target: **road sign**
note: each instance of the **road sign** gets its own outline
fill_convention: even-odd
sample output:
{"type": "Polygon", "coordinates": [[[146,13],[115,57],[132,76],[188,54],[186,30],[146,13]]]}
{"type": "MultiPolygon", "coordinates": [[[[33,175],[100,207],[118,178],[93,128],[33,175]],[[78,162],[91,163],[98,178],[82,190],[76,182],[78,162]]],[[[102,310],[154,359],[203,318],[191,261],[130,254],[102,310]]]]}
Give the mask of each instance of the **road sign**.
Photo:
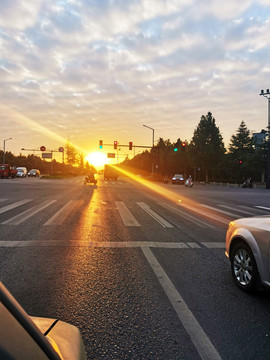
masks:
{"type": "Polygon", "coordinates": [[[64,152],[64,148],[63,147],[59,147],[58,151],[60,152],[64,152]]]}
{"type": "Polygon", "coordinates": [[[45,159],[52,159],[52,152],[50,153],[42,153],[42,158],[45,159]]]}
{"type": "Polygon", "coordinates": [[[115,158],[115,153],[107,153],[107,158],[115,158]]]}
{"type": "Polygon", "coordinates": [[[40,149],[40,151],[45,151],[46,149],[46,147],[45,146],[41,146],[40,149]]]}

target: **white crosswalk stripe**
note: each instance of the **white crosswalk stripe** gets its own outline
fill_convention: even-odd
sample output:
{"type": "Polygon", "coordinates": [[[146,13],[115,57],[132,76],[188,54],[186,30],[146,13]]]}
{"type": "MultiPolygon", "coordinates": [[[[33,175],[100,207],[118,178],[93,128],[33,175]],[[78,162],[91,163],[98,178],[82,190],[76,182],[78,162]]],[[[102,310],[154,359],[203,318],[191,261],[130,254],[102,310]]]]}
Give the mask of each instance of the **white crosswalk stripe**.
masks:
{"type": "Polygon", "coordinates": [[[0,214],[1,214],[15,208],[27,203],[33,200],[31,199],[25,199],[20,201],[19,201],[9,205],[5,206],[1,208],[0,209],[0,214]]]}
{"type": "MultiPolygon", "coordinates": [[[[165,229],[175,228],[181,226],[181,221],[184,219],[192,223],[201,228],[215,229],[215,226],[203,219],[199,219],[201,214],[209,218],[223,223],[227,225],[229,220],[226,219],[226,215],[235,218],[242,217],[246,215],[253,216],[255,215],[269,213],[270,208],[258,205],[253,207],[239,205],[232,207],[224,204],[220,204],[214,207],[204,204],[199,205],[206,209],[212,210],[211,212],[203,211],[187,204],[181,204],[173,206],[165,202],[156,202],[155,205],[167,209],[169,213],[177,214],[179,221],[174,219],[171,223],[170,217],[164,218],[157,212],[152,209],[146,202],[134,202],[137,206],[165,229]],[[223,216],[218,214],[224,214],[224,218],[223,216]],[[190,211],[194,212],[191,215],[190,211]],[[217,213],[216,215],[213,211],[217,213]]],[[[39,213],[44,209],[57,202],[57,208],[53,214],[53,207],[50,211],[51,213],[49,219],[44,220],[43,226],[62,225],[75,210],[83,206],[84,200],[71,200],[60,207],[58,201],[49,199],[24,211],[24,206],[35,199],[23,199],[7,205],[3,203],[9,199],[0,199],[0,214],[6,214],[0,225],[18,225],[39,213]],[[7,219],[8,214],[12,209],[16,209],[17,214],[7,219]],[[21,210],[19,214],[17,212],[21,210]]],[[[122,201],[114,201],[116,208],[123,222],[124,226],[131,227],[138,227],[143,226],[138,221],[134,215],[135,208],[130,208],[122,201]]],[[[110,203],[100,200],[104,206],[110,203]]],[[[191,243],[191,246],[197,247],[191,243]]],[[[43,219],[40,215],[39,219],[43,219]]]]}
{"type": "Polygon", "coordinates": [[[33,207],[11,218],[1,223],[1,224],[6,225],[18,225],[22,223],[24,221],[28,219],[42,210],[49,206],[57,200],[46,200],[40,204],[33,207]]]}
{"type": "Polygon", "coordinates": [[[161,216],[151,209],[150,206],[149,206],[143,202],[137,202],[138,205],[147,213],[154,219],[162,226],[165,228],[173,228],[174,226],[161,217],[161,216]]]}
{"type": "Polygon", "coordinates": [[[64,221],[74,209],[82,205],[83,201],[84,200],[75,201],[71,200],[56,213],[44,224],[45,226],[52,225],[61,225],[64,221]]]}

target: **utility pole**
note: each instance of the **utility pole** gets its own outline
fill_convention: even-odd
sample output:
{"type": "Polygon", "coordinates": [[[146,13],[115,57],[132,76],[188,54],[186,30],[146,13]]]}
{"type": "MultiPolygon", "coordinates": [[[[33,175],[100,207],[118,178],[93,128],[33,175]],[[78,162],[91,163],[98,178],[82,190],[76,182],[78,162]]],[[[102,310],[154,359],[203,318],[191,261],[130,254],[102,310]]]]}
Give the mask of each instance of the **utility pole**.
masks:
{"type": "Polygon", "coordinates": [[[266,167],[265,171],[266,181],[266,188],[269,189],[270,189],[270,92],[268,88],[265,93],[264,89],[263,91],[262,89],[260,94],[268,99],[268,117],[267,136],[267,141],[266,160],[266,167]]]}

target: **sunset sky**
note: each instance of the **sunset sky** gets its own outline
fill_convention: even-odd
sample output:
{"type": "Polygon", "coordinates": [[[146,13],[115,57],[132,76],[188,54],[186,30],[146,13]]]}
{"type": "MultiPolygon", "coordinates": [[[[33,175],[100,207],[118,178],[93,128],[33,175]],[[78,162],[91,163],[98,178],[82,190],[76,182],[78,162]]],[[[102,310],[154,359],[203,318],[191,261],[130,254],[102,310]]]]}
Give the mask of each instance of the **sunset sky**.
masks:
{"type": "MultiPolygon", "coordinates": [[[[64,145],[68,139],[86,154],[98,150],[99,140],[112,145],[115,139],[121,144],[152,145],[152,130],[144,128],[143,124],[155,129],[155,138],[190,140],[201,116],[211,110],[227,146],[243,119],[250,130],[259,132],[268,125],[267,99],[259,96],[260,90],[270,88],[270,0],[225,0],[72,0],[0,0],[0,147],[3,148],[3,140],[12,137],[6,144],[6,150],[18,155],[21,148],[38,148],[43,145],[50,149],[56,149],[64,145]]],[[[103,153],[113,152],[113,147],[104,147],[103,153]]],[[[125,153],[132,153],[125,149],[125,153]]]]}

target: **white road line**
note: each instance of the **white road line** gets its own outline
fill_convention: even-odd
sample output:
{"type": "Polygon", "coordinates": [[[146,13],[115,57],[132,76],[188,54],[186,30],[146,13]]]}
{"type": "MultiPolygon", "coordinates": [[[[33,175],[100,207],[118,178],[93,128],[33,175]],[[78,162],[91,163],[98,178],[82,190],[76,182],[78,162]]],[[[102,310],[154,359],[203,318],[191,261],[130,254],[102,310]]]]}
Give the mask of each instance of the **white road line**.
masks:
{"type": "Polygon", "coordinates": [[[155,220],[162,226],[165,228],[173,228],[174,226],[161,217],[161,216],[151,209],[150,206],[149,206],[143,202],[137,202],[138,206],[139,206],[146,212],[155,220]]]}
{"type": "Polygon", "coordinates": [[[176,289],[171,281],[149,248],[141,248],[148,262],[158,279],[162,287],[169,299],[179,318],[188,334],[189,335],[199,354],[203,360],[216,360],[221,359],[219,354],[196,319],[193,314],[188,307],[184,300],[176,289]]]}
{"type": "Polygon", "coordinates": [[[180,215],[184,218],[188,220],[193,223],[202,228],[213,228],[215,227],[211,225],[192,216],[170,205],[163,202],[161,202],[160,205],[161,205],[169,210],[174,212],[180,215]]]}
{"type": "Polygon", "coordinates": [[[199,205],[209,209],[222,213],[226,215],[233,216],[231,217],[236,217],[236,218],[240,216],[237,214],[232,213],[230,212],[224,211],[214,207],[209,206],[204,204],[201,204],[199,205]]]}
{"type": "Polygon", "coordinates": [[[126,206],[123,202],[119,201],[115,201],[116,207],[119,212],[120,215],[125,226],[129,226],[140,227],[140,225],[138,222],[126,206]]]}
{"type": "Polygon", "coordinates": [[[239,208],[235,209],[237,208],[232,208],[228,206],[224,205],[218,205],[221,207],[231,210],[235,210],[240,213],[242,213],[248,215],[253,215],[255,214],[248,211],[242,210],[237,209],[239,208]]]}
{"type": "MultiPolygon", "coordinates": [[[[71,200],[64,206],[47,221],[44,225],[61,225],[68,216],[72,211],[74,208],[78,206],[79,201],[75,201],[71,200]]],[[[80,203],[82,202],[81,200],[80,203]]]]}
{"type": "Polygon", "coordinates": [[[270,212],[270,208],[269,207],[259,206],[254,206],[257,208],[265,210],[269,210],[270,212]]]}
{"type": "MultiPolygon", "coordinates": [[[[99,248],[140,248],[142,247],[172,249],[202,249],[201,245],[194,243],[187,243],[181,242],[177,243],[155,242],[142,241],[120,242],[93,242],[85,240],[34,240],[16,241],[4,240],[0,242],[0,247],[76,247],[99,248]]],[[[210,249],[216,249],[220,248],[221,249],[225,248],[224,243],[212,242],[207,243],[203,242],[201,244],[210,249]]]]}
{"type": "Polygon", "coordinates": [[[0,214],[1,214],[15,208],[27,203],[33,200],[31,199],[25,199],[20,201],[19,201],[15,203],[8,205],[4,207],[0,208],[0,214]]]}
{"type": "Polygon", "coordinates": [[[46,201],[23,212],[3,222],[0,224],[11,225],[18,225],[21,223],[34,215],[47,207],[56,201],[57,200],[46,200],[46,201]]]}
{"type": "Polygon", "coordinates": [[[221,242],[201,242],[201,244],[205,246],[207,248],[216,248],[225,249],[225,243],[221,242]]]}
{"type": "Polygon", "coordinates": [[[211,214],[212,213],[202,211],[202,209],[197,207],[182,203],[180,203],[179,206],[181,206],[199,214],[205,216],[209,218],[227,225],[229,224],[229,222],[228,220],[217,215],[211,214]]]}
{"type": "Polygon", "coordinates": [[[8,199],[0,199],[0,202],[3,202],[7,200],[8,199]]]}

